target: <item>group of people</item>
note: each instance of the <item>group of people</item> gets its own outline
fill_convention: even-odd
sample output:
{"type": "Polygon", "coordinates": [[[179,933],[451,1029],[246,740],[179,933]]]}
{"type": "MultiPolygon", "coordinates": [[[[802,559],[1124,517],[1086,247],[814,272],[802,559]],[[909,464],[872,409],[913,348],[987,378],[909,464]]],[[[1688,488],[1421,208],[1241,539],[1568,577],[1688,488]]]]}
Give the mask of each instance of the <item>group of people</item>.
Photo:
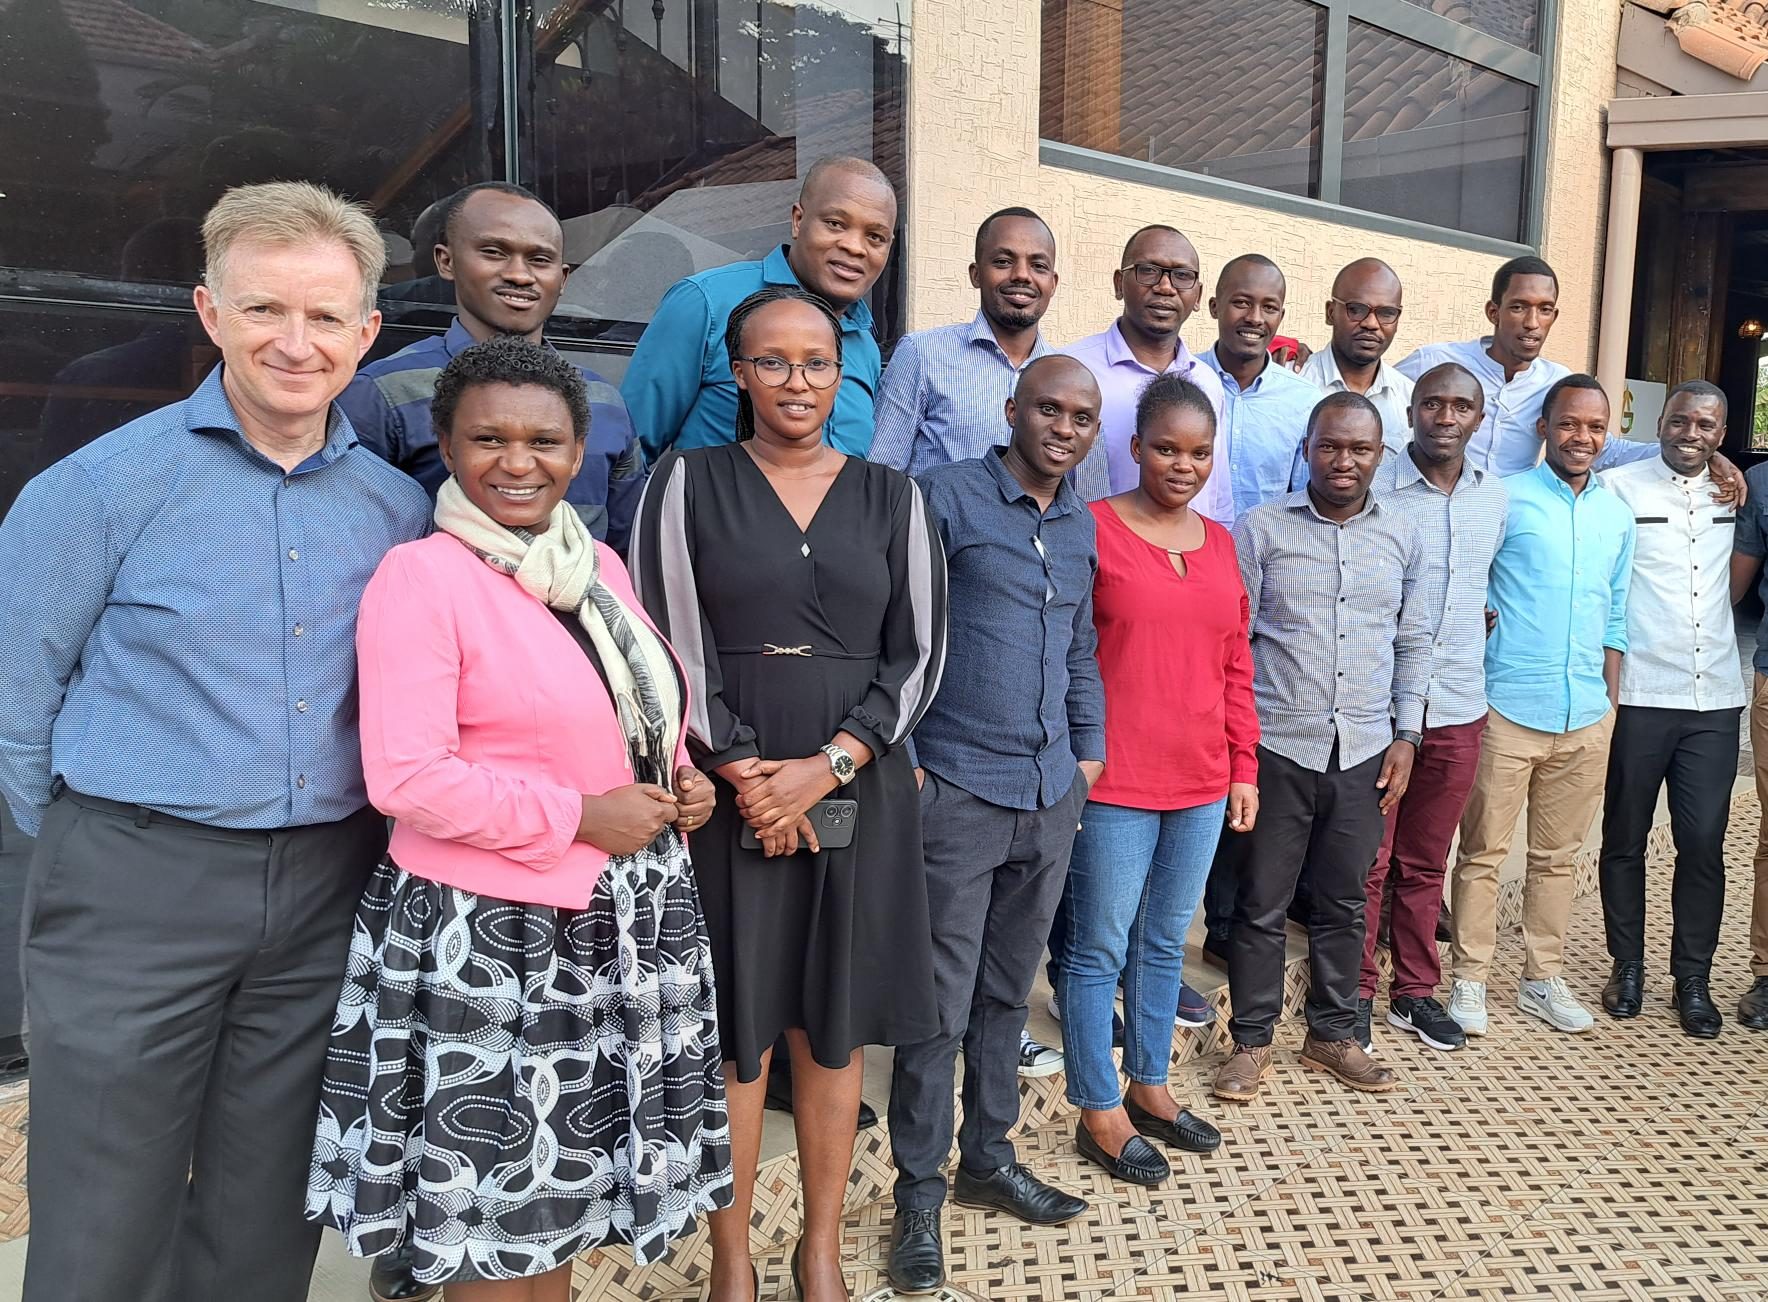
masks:
{"type": "MultiPolygon", "coordinates": [[[[236,188],[207,215],[197,312],[223,358],[191,397],[103,435],[32,480],[0,528],[0,792],[36,843],[22,924],[33,1081],[26,1300],[304,1298],[323,1225],[374,1265],[381,1302],[564,1302],[574,1255],[623,1242],[642,1266],[707,1218],[712,1302],[754,1302],[750,1228],[764,1106],[792,1108],[804,1191],[793,1284],[807,1302],[847,1298],[838,1239],[868,1045],[894,1048],[888,1134],[897,1169],[888,1276],[906,1294],[942,1285],[944,1200],[1054,1225],[1087,1209],[1017,1160],[1018,1076],[1065,1072],[1079,1152],[1123,1180],[1151,1186],[1222,1138],[1167,1088],[1174,1027],[1214,1018],[1183,977],[1187,935],[1201,906],[1208,958],[1228,971],[1234,1050],[1213,1081],[1218,1099],[1254,1100],[1271,1065],[1291,916],[1310,934],[1304,1064],[1360,1091],[1399,1085],[1372,1039],[1378,936],[1393,954],[1387,1023],[1445,1051],[1485,1032],[1500,869],[1527,800],[1521,1010],[1567,1033],[1593,1025],[1563,978],[1574,858],[1600,806],[1611,1016],[1645,1007],[1645,839],[1666,782],[1677,854],[1671,1003],[1690,1035],[1720,1033],[1709,981],[1724,894],[1723,841],[1745,698],[1730,611],[1768,556],[1768,482],[1724,460],[1725,396],[1704,381],[1671,392],[1654,443],[1611,440],[1608,395],[1540,354],[1557,315],[1558,278],[1536,257],[1500,267],[1485,309],[1492,334],[1386,360],[1404,310],[1399,277],[1373,257],[1344,267],[1324,308],[1329,343],[1289,364],[1282,269],[1255,252],[1224,264],[1206,301],[1217,340],[1198,355],[1180,337],[1207,288],[1196,249],[1169,225],[1135,231],[1112,278],[1120,317],[1064,349],[1039,329],[1059,285],[1054,235],[1030,208],[999,210],[975,234],[975,319],[906,335],[884,365],[866,302],[896,239],[896,195],[872,164],[833,157],[809,169],[780,249],[682,279],[664,296],[618,388],[544,343],[567,273],[556,215],[518,186],[472,185],[439,206],[434,261],[458,308],[448,332],[369,365],[384,247],[368,211],[303,182],[236,188]],[[1027,1000],[1047,953],[1062,1050],[1026,1036],[1027,1000]],[[1447,1005],[1436,943],[1445,922],[1453,945],[1447,1005]]],[[[1768,832],[1757,860],[1753,977],[1738,1018],[1768,1030],[1768,832]]],[[[1768,747],[1767,652],[1751,705],[1758,756],[1768,747]]]]}

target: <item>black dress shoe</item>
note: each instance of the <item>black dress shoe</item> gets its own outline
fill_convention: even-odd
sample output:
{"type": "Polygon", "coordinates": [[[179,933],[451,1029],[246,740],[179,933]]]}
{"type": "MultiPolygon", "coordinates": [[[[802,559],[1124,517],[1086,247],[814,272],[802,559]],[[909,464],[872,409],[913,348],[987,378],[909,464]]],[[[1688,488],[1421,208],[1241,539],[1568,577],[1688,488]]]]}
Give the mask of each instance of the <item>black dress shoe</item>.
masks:
{"type": "Polygon", "coordinates": [[[1624,1019],[1638,1016],[1642,1008],[1644,988],[1644,962],[1639,960],[1614,960],[1611,975],[1602,992],[1602,1005],[1611,1016],[1624,1019]]]}
{"type": "Polygon", "coordinates": [[[938,1210],[899,1210],[893,1218],[887,1264],[887,1274],[893,1288],[899,1293],[915,1295],[930,1293],[942,1287],[946,1279],[938,1210]]]}
{"type": "Polygon", "coordinates": [[[1076,1146],[1080,1154],[1103,1168],[1115,1178],[1144,1187],[1156,1187],[1171,1176],[1171,1168],[1167,1161],[1141,1135],[1133,1135],[1126,1141],[1117,1157],[1111,1157],[1096,1140],[1083,1121],[1076,1121],[1076,1146]]]}
{"type": "Polygon", "coordinates": [[[1451,943],[1453,939],[1453,921],[1449,907],[1444,905],[1439,914],[1435,927],[1435,939],[1442,943],[1451,943]]]}
{"type": "Polygon", "coordinates": [[[1200,948],[1202,956],[1225,973],[1229,970],[1229,950],[1231,946],[1231,934],[1210,932],[1205,937],[1200,948]]]}
{"type": "Polygon", "coordinates": [[[1741,1025],[1750,1030],[1768,1030],[1768,976],[1756,977],[1751,987],[1740,1000],[1738,1008],[1738,1017],[1741,1025]]]}
{"type": "Polygon", "coordinates": [[[876,1127],[879,1123],[879,1117],[875,1110],[868,1104],[862,1101],[859,1106],[857,1117],[857,1129],[862,1131],[876,1127]]]}
{"type": "Polygon", "coordinates": [[[1676,979],[1671,1005],[1677,1013],[1685,1033],[1696,1038],[1715,1038],[1720,1034],[1723,1024],[1722,1016],[1710,997],[1708,976],[1700,975],[1676,979]]]}
{"type": "Polygon", "coordinates": [[[953,1198],[960,1205],[1001,1210],[1027,1223],[1038,1225],[1061,1224],[1081,1214],[1088,1208],[1085,1201],[1042,1182],[1022,1164],[1014,1163],[991,1172],[974,1174],[959,1166],[953,1185],[953,1198]]]}
{"type": "Polygon", "coordinates": [[[1160,1141],[1171,1147],[1194,1153],[1214,1152],[1221,1144],[1221,1134],[1214,1126],[1184,1109],[1180,1110],[1174,1120],[1170,1121],[1148,1112],[1133,1102],[1126,1099],[1125,1108],[1131,1122],[1140,1134],[1160,1141]]]}
{"type": "Polygon", "coordinates": [[[409,1244],[403,1244],[398,1248],[374,1257],[370,1273],[369,1290],[374,1302],[428,1302],[441,1296],[442,1284],[422,1284],[413,1277],[413,1256],[409,1244]]]}
{"type": "MultiPolygon", "coordinates": [[[[769,1110],[791,1114],[793,1110],[793,1099],[790,1089],[776,1089],[774,1082],[771,1078],[764,1099],[764,1107],[769,1110]]],[[[879,1123],[879,1116],[871,1106],[862,1100],[857,1113],[856,1130],[863,1131],[876,1127],[879,1123]]]]}

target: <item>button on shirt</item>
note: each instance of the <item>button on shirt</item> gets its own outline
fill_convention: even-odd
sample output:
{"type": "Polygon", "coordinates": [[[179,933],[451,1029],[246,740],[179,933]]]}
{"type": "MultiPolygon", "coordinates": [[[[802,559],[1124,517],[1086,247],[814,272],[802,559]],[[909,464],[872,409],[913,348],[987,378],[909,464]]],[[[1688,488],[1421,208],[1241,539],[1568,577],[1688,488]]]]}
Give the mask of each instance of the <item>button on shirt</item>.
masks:
{"type": "Polygon", "coordinates": [[[419,484],[358,444],[349,421],[334,409],[323,449],[289,473],[248,444],[224,393],[218,366],[190,398],[134,420],[60,461],[27,484],[0,529],[0,624],[13,640],[0,665],[0,786],[20,827],[34,835],[57,774],[76,790],[220,827],[265,829],[338,820],[366,805],[357,726],[355,627],[362,591],[388,549],[427,533],[431,504],[419,484]]]}
{"type": "Polygon", "coordinates": [[[983,800],[1011,809],[1047,809],[1069,793],[1081,760],[1104,761],[1104,694],[1095,655],[1097,642],[1092,616],[1092,590],[1097,567],[1094,517],[1071,486],[1064,481],[1047,512],[1010,474],[996,449],[980,457],[933,468],[920,477],[928,510],[946,551],[949,600],[947,659],[939,692],[912,735],[916,762],[983,800]]]}
{"type": "Polygon", "coordinates": [[[1738,666],[1729,584],[1730,557],[1737,529],[1734,509],[1713,501],[1713,480],[1705,469],[1694,479],[1677,474],[1660,457],[1604,472],[1600,483],[1632,510],[1636,530],[1631,583],[1626,605],[1628,646],[1621,670],[1619,701],[1624,705],[1701,711],[1740,708],[1748,702],[1738,666]]]}
{"type": "MultiPolygon", "coordinates": [[[[653,465],[665,450],[725,445],[735,440],[738,392],[724,340],[730,311],[751,294],[771,285],[800,285],[787,257],[788,245],[780,245],[760,261],[738,262],[695,274],[675,283],[665,294],[640,339],[620,387],[647,462],[653,465]]],[[[880,380],[881,358],[868,305],[860,299],[840,314],[844,368],[830,423],[830,444],[848,455],[865,458],[873,438],[874,398],[880,380]]]]}
{"type": "MultiPolygon", "coordinates": [[[[1061,351],[1086,364],[1100,388],[1102,399],[1100,431],[1094,449],[1077,469],[1072,480],[1083,498],[1090,502],[1135,488],[1139,482],[1139,468],[1131,456],[1129,444],[1135,432],[1135,407],[1142,391],[1158,373],[1138,361],[1122,333],[1119,321],[1104,330],[1061,351]]],[[[1219,470],[1223,463],[1221,431],[1224,423],[1224,397],[1217,373],[1204,364],[1179,339],[1174,359],[1164,373],[1177,373],[1205,390],[1216,412],[1218,431],[1215,462],[1219,470]]],[[[1207,481],[1192,504],[1199,513],[1226,526],[1234,520],[1233,493],[1226,474],[1216,473],[1207,481]]]]}
{"type": "Polygon", "coordinates": [[[1415,522],[1371,496],[1362,512],[1341,524],[1321,517],[1304,489],[1251,509],[1235,527],[1236,551],[1249,600],[1256,702],[1263,746],[1314,772],[1326,772],[1336,743],[1340,768],[1349,768],[1383,751],[1393,741],[1394,729],[1421,731],[1431,659],[1432,629],[1419,586],[1425,559],[1415,522]]]}
{"type": "Polygon", "coordinates": [[[1635,533],[1632,510],[1593,476],[1578,495],[1545,464],[1503,480],[1509,499],[1505,537],[1493,561],[1487,604],[1498,613],[1495,628],[1486,645],[1487,696],[1491,707],[1515,723],[1543,732],[1566,733],[1600,721],[1610,708],[1603,672],[1604,648],[1628,651],[1627,611],[1635,533]]]}
{"type": "MultiPolygon", "coordinates": [[[[1484,391],[1485,413],[1480,426],[1467,446],[1466,458],[1478,467],[1501,476],[1510,476],[1529,469],[1541,461],[1542,441],[1538,429],[1545,394],[1552,385],[1570,373],[1567,367],[1540,356],[1507,381],[1503,367],[1490,356],[1491,335],[1477,340],[1424,345],[1398,363],[1398,369],[1415,383],[1425,372],[1444,362],[1455,362],[1472,372],[1484,391]]],[[[1601,469],[1659,455],[1657,443],[1637,443],[1611,436],[1595,466],[1601,469]]]]}
{"type": "Polygon", "coordinates": [[[1484,616],[1490,567],[1506,530],[1507,495],[1499,479],[1466,463],[1451,493],[1445,493],[1425,478],[1408,450],[1388,454],[1377,468],[1372,490],[1388,509],[1410,517],[1417,524],[1424,560],[1419,579],[1419,599],[1434,632],[1426,720],[1430,727],[1469,723],[1487,714],[1484,670],[1486,631],[1484,616]]]}
{"type": "MultiPolygon", "coordinates": [[[[1411,425],[1408,413],[1413,391],[1413,381],[1394,367],[1378,360],[1373,381],[1364,396],[1375,406],[1381,417],[1384,444],[1389,453],[1403,452],[1411,440],[1411,425]]],[[[1333,349],[1329,346],[1312,354],[1299,373],[1324,394],[1348,390],[1333,349]]]]}
{"type": "MultiPolygon", "coordinates": [[[[412,476],[434,496],[449,474],[439,453],[430,411],[437,378],[454,356],[477,342],[457,317],[444,335],[423,339],[391,356],[362,367],[338,400],[362,444],[412,476]]],[[[643,480],[644,464],[620,390],[593,370],[578,364],[592,412],[583,466],[567,490],[566,499],[580,514],[593,535],[622,550],[626,545],[643,480]]]]}
{"type": "Polygon", "coordinates": [[[1001,348],[985,315],[979,312],[971,323],[948,325],[906,335],[899,341],[880,382],[870,460],[916,475],[936,465],[977,457],[992,447],[1006,444],[1010,435],[1003,409],[1025,367],[1050,351],[1040,332],[1024,365],[1014,366],[1001,348]]]}
{"type": "Polygon", "coordinates": [[[1236,516],[1305,484],[1302,452],[1308,418],[1322,395],[1312,383],[1270,359],[1253,383],[1244,390],[1220,362],[1213,346],[1200,359],[1218,378],[1224,392],[1224,418],[1218,429],[1214,481],[1226,469],[1231,486],[1236,516]]]}
{"type": "MultiPolygon", "coordinates": [[[[1753,467],[1745,474],[1748,490],[1746,503],[1738,510],[1735,547],[1738,553],[1757,558],[1768,556],[1768,462],[1753,467]]],[[[1765,614],[1758,631],[1752,667],[1758,672],[1768,675],[1768,614],[1765,614]]],[[[1757,588],[1759,596],[1768,612],[1768,566],[1764,566],[1758,573],[1757,588]]]]}

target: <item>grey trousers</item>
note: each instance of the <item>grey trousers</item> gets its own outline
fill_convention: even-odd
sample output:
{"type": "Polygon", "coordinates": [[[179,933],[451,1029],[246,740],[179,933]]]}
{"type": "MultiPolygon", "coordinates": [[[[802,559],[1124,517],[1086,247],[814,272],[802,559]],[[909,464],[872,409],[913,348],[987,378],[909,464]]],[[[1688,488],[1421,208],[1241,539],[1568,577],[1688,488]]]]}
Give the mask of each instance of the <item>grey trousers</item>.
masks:
{"type": "Polygon", "coordinates": [[[1027,1000],[1062,891],[1087,785],[1077,769],[1073,788],[1051,808],[1026,812],[994,805],[927,771],[920,798],[940,1026],[934,1038],[896,1049],[888,1128],[898,1175],[893,1194],[899,1209],[938,1209],[943,1203],[947,1187],[942,1171],[953,1141],[955,1060],[961,1047],[965,1061],[962,1095],[964,1118],[958,1136],[961,1165],[978,1175],[1014,1163],[1017,1154],[1006,1134],[1019,1117],[1018,1049],[1027,1014],[1027,1000]]]}
{"type": "Polygon", "coordinates": [[[371,808],[336,823],[255,833],[209,828],[65,792],[47,810],[31,867],[21,926],[31,1060],[31,1130],[27,1161],[31,1221],[23,1296],[26,1302],[214,1302],[248,1296],[256,1302],[304,1302],[321,1231],[302,1216],[322,1070],[357,901],[386,840],[386,821],[371,808]]]}

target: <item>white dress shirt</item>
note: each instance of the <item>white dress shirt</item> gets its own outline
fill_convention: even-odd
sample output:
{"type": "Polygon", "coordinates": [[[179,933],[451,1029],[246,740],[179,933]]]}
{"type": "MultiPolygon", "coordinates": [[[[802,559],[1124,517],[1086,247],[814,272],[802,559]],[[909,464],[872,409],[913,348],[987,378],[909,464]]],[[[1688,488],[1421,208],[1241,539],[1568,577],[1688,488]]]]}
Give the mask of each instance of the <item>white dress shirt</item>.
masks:
{"type": "Polygon", "coordinates": [[[1619,701],[1624,705],[1703,711],[1741,708],[1747,701],[1738,658],[1729,588],[1729,564],[1736,528],[1735,508],[1713,501],[1713,480],[1705,469],[1694,479],[1675,473],[1660,456],[1602,472],[1601,481],[1635,513],[1636,535],[1632,580],[1627,606],[1627,651],[1622,663],[1619,701]]]}
{"type": "MultiPolygon", "coordinates": [[[[1403,451],[1411,440],[1411,428],[1408,413],[1414,387],[1413,380],[1386,363],[1378,360],[1374,380],[1365,395],[1381,415],[1384,445],[1390,453],[1403,451]]],[[[1348,390],[1332,348],[1328,346],[1312,354],[1299,374],[1325,393],[1348,390]]]]}

